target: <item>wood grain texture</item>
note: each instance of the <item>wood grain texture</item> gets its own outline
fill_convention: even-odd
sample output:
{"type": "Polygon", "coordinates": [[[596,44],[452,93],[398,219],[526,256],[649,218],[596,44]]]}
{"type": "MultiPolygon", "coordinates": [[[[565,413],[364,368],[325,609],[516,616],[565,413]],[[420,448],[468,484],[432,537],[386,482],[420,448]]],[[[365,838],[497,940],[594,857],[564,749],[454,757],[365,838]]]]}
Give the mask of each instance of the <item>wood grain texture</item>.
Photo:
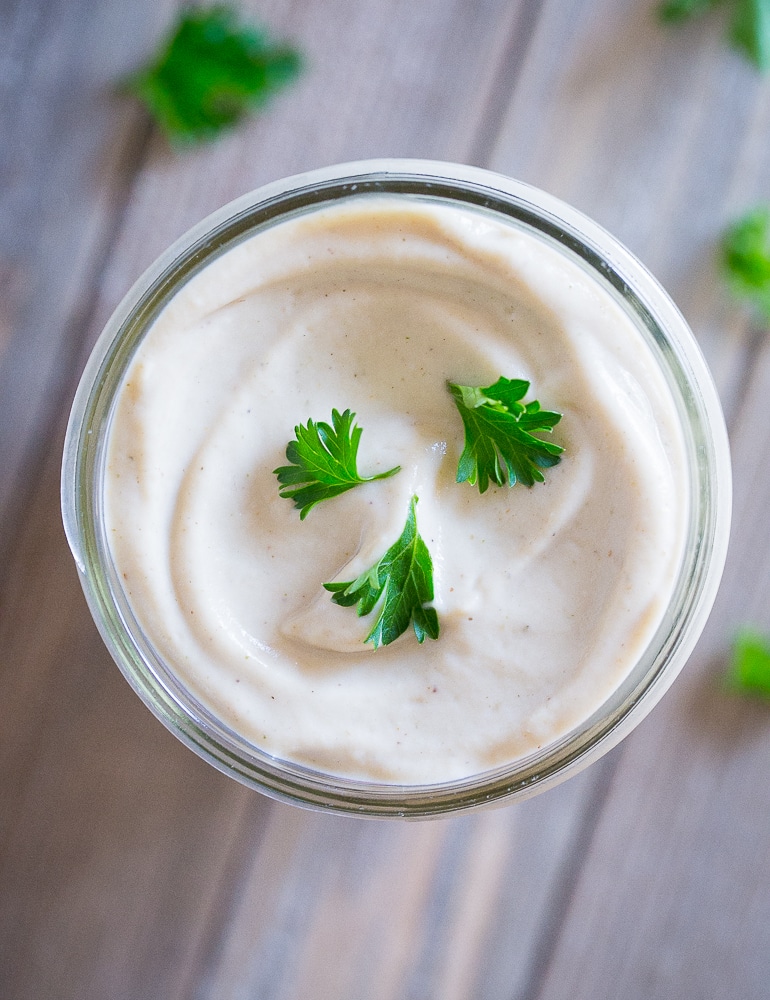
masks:
{"type": "Polygon", "coordinates": [[[646,264],[670,292],[694,330],[714,374],[728,414],[736,407],[755,342],[754,329],[730,302],[716,274],[717,242],[727,223],[767,193],[769,89],[766,81],[723,43],[723,23],[718,19],[705,20],[679,32],[666,31],[654,21],[648,4],[551,0],[546,3],[490,160],[492,167],[544,188],[586,212],[622,240],[646,264]]]}
{"type": "Polygon", "coordinates": [[[384,824],[301,814],[289,807],[276,806],[271,813],[267,834],[250,870],[243,873],[242,895],[224,934],[221,956],[200,996],[285,998],[307,996],[343,998],[506,997],[527,995],[542,965],[541,941],[549,936],[551,916],[573,883],[575,864],[613,765],[606,763],[547,795],[508,809],[421,824],[384,824]]]}
{"type": "Polygon", "coordinates": [[[591,41],[574,49],[573,57],[549,68],[537,46],[552,42],[565,5],[548,5],[497,148],[493,165],[536,181],[584,208],[618,234],[651,265],[688,316],[717,379],[730,420],[737,484],[732,550],[718,605],[695,655],[665,701],[623,745],[598,826],[537,995],[543,1000],[565,996],[565,982],[575,997],[766,997],[770,980],[767,960],[770,908],[767,785],[762,776],[770,758],[770,715],[766,707],[728,696],[720,685],[733,632],[744,621],[770,627],[767,554],[770,477],[760,457],[767,444],[768,345],[746,316],[729,301],[715,274],[716,243],[727,221],[766,195],[770,178],[768,85],[720,44],[719,24],[698,25],[676,41],[656,27],[639,6],[606,3],[576,4],[570,31],[591,41]],[[556,136],[568,153],[560,157],[548,138],[556,136]],[[542,109],[535,133],[531,113],[533,104],[542,109]],[[532,145],[518,141],[528,127],[532,145]]]}
{"type": "Polygon", "coordinates": [[[248,2],[243,8],[306,51],[309,71],[264,114],[215,145],[173,155],[131,102],[110,95],[111,81],[138,62],[173,15],[174,3],[26,0],[0,10],[0,194],[0,996],[23,1000],[160,997],[187,1000],[328,998],[546,1000],[578,997],[766,998],[770,981],[767,765],[770,749],[768,709],[725,695],[717,683],[732,628],[747,617],[770,628],[768,523],[770,435],[763,405],[770,391],[770,352],[765,339],[714,280],[714,245],[725,221],[768,192],[770,86],[723,46],[718,16],[669,34],[656,25],[649,3],[624,0],[436,0],[248,2]],[[186,750],[144,709],[113,666],[90,621],[59,522],[58,467],[66,410],[85,356],[106,318],[143,268],[189,225],[228,200],[268,180],[327,163],[381,155],[456,159],[490,166],[546,188],[592,214],[644,258],[673,293],[694,328],[716,375],[729,414],[738,478],[736,527],[725,581],[712,621],[687,671],[648,721],[597,766],[547,794],[511,808],[423,824],[377,823],[319,815],[272,802],[226,779],[186,750]]]}
{"type": "Polygon", "coordinates": [[[4,415],[0,427],[0,572],[37,474],[51,428],[64,409],[84,325],[88,322],[94,283],[120,223],[122,204],[134,161],[129,137],[143,130],[137,108],[114,98],[113,82],[135,62],[163,15],[162,3],[144,13],[133,5],[101,5],[98,9],[80,0],[46,3],[5,4],[0,12],[0,85],[3,138],[0,147],[0,291],[0,398],[4,415]]]}
{"type": "Polygon", "coordinates": [[[770,481],[766,468],[755,461],[758,450],[770,443],[770,432],[765,415],[770,383],[770,344],[764,342],[754,359],[753,372],[733,430],[734,469],[746,471],[736,479],[735,527],[722,588],[704,635],[685,672],[650,718],[626,741],[605,806],[540,997],[563,997],[564,976],[573,977],[574,997],[615,997],[615,983],[625,983],[632,994],[650,997],[765,998],[768,994],[770,937],[770,792],[765,777],[770,760],[770,707],[725,691],[723,682],[730,638],[740,624],[750,623],[770,631],[770,539],[769,535],[770,481]],[[603,942],[599,952],[591,946],[594,940],[603,942]]]}

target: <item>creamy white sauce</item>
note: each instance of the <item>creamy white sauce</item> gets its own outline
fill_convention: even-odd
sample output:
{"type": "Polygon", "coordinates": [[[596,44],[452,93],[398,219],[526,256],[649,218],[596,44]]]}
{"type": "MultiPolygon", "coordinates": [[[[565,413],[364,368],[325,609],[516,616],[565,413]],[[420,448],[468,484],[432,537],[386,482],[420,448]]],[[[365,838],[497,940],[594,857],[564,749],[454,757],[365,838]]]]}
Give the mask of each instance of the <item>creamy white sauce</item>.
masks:
{"type": "Polygon", "coordinates": [[[105,515],[114,562],[144,633],[188,689],[224,723],[266,752],[337,775],[406,784],[453,780],[504,764],[561,738],[593,713],[629,673],[661,620],[680,566],[688,505],[683,446],[672,396],[647,345],[624,311],[587,271],[541,239],[476,211],[381,196],[362,197],[279,224],[224,253],[184,285],[153,324],[136,353],[117,401],[108,440],[105,515]],[[564,414],[552,437],[566,452],[542,485],[479,490],[454,481],[464,430],[445,381],[486,386],[502,375],[532,381],[530,397],[564,414]],[[411,629],[392,645],[376,650],[362,643],[372,623],[332,603],[323,582],[352,579],[373,564],[403,530],[411,494],[418,494],[417,525],[432,554],[440,638],[419,646],[411,629]],[[330,419],[332,408],[353,410],[363,430],[358,469],[365,476],[400,465],[402,472],[318,505],[302,523],[291,502],[279,497],[275,470],[298,423],[330,419]]]}

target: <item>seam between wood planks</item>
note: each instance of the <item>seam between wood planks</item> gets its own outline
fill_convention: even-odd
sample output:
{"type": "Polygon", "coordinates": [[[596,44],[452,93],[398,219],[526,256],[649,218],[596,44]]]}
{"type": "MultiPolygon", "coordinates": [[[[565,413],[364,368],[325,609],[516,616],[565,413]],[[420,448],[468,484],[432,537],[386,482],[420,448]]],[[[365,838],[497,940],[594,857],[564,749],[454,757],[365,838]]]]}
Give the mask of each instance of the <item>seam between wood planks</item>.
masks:
{"type": "Polygon", "coordinates": [[[505,43],[502,48],[495,69],[491,75],[487,95],[483,103],[479,116],[480,125],[470,145],[467,156],[468,162],[487,167],[492,157],[511,97],[514,93],[525,62],[526,57],[546,0],[524,0],[510,24],[505,43]]]}
{"type": "Polygon", "coordinates": [[[64,413],[68,416],[75,385],[81,374],[85,338],[92,326],[98,303],[100,288],[122,229],[136,179],[142,171],[150,145],[153,127],[148,116],[143,115],[137,124],[127,130],[122,143],[122,153],[117,157],[112,201],[113,207],[101,232],[94,241],[91,252],[91,273],[80,298],[81,302],[62,323],[62,334],[58,356],[59,370],[67,373],[67,377],[59,379],[56,387],[50,387],[44,412],[37,425],[36,432],[25,451],[27,459],[21,466],[33,470],[17,493],[15,503],[0,514],[0,598],[5,593],[29,515],[34,508],[32,500],[45,474],[46,460],[51,447],[60,448],[60,422],[64,413]]]}
{"type": "Polygon", "coordinates": [[[535,942],[529,970],[525,978],[525,987],[515,1000],[538,1000],[546,980],[552,957],[569,913],[586,857],[592,843],[624,749],[622,744],[614,752],[591,765],[592,772],[599,771],[585,806],[583,819],[576,824],[577,829],[571,843],[565,850],[561,873],[554,880],[555,884],[550,903],[544,909],[545,916],[541,930],[535,942]]]}

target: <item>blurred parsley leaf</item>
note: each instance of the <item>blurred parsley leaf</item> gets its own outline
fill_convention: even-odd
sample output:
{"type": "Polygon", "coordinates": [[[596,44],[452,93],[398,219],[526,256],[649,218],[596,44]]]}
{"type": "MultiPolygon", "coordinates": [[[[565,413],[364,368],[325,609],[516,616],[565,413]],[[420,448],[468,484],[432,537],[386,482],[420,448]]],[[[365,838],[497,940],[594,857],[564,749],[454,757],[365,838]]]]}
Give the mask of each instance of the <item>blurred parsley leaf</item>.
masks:
{"type": "Polygon", "coordinates": [[[747,213],[726,230],[721,247],[721,263],[728,285],[735,296],[749,301],[762,315],[765,320],[770,321],[770,206],[761,206],[747,213]]]}
{"type": "Polygon", "coordinates": [[[730,27],[730,38],[734,46],[741,51],[761,70],[770,69],[770,0],[733,0],[734,11],[730,27]]]}
{"type": "Polygon", "coordinates": [[[678,23],[700,15],[709,9],[721,5],[729,9],[729,23],[728,36],[732,45],[746,56],[759,70],[764,71],[770,68],[770,0],[666,0],[658,6],[658,16],[663,23],[678,23]]]}
{"type": "Polygon", "coordinates": [[[730,687],[741,692],[759,695],[770,700],[770,642],[755,630],[744,626],[738,633],[734,642],[732,659],[727,679],[730,687]]]}
{"type": "Polygon", "coordinates": [[[189,144],[212,139],[241,120],[249,112],[264,104],[274,93],[293,80],[301,70],[302,62],[299,53],[288,45],[271,43],[263,31],[253,26],[239,26],[235,12],[224,5],[210,8],[190,8],[183,12],[178,23],[153,60],[125,80],[124,87],[144,103],[159,126],[173,144],[189,144]]]}

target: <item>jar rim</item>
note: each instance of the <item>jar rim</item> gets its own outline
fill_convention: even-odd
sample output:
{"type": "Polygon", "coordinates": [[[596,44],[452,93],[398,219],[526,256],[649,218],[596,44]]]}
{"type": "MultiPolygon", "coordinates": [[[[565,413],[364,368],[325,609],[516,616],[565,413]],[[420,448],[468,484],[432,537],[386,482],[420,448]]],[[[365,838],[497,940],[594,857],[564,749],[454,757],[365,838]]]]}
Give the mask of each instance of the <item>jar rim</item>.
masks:
{"type": "Polygon", "coordinates": [[[731,510],[731,478],[727,435],[717,392],[697,342],[672,300],[637,258],[606,231],[577,210],[535,187],[480,168],[423,160],[387,159],[355,162],[311,171],[268,184],[227,204],[190,229],[146,270],[115,310],[93,350],[77,390],[67,430],[62,471],[62,507],[65,529],[90,609],[109,651],[140,698],[177,737],[223,772],[276,798],[333,812],[386,817],[426,817],[475,808],[504,799],[525,797],[551,786],[588,765],[612,747],[643,719],[669,687],[692,651],[714,601],[726,556],[731,510]],[[162,671],[130,627],[131,614],[118,582],[110,577],[99,511],[100,465],[112,403],[135,348],[159,312],[186,280],[236,243],[269,226],[336,201],[374,193],[453,202],[503,217],[535,232],[578,261],[618,300],[657,349],[656,357],[666,375],[687,430],[692,498],[687,548],[672,603],[642,658],[604,704],[583,724],[539,752],[469,778],[428,785],[397,785],[341,778],[270,756],[233,732],[162,671]]]}

